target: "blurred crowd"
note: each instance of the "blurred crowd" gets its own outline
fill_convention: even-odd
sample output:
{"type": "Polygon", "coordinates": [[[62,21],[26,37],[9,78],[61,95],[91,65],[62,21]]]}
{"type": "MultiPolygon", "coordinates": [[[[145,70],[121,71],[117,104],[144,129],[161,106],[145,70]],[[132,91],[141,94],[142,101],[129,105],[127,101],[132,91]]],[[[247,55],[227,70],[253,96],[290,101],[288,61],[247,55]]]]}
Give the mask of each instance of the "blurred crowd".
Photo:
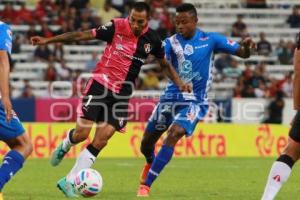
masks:
{"type": "MultiPolygon", "coordinates": [[[[4,7],[0,12],[0,18],[11,24],[18,25],[30,25],[29,30],[24,34],[15,34],[13,44],[13,53],[17,54],[21,52],[21,44],[30,44],[29,37],[37,35],[48,37],[70,31],[90,29],[109,22],[112,18],[119,17],[127,17],[130,6],[135,0],[37,0],[19,1],[20,9],[14,11],[14,6],[10,3],[3,2],[4,7]],[[34,26],[40,25],[41,29],[38,32],[34,26]],[[30,5],[33,10],[28,8],[30,5]]],[[[266,72],[266,65],[275,63],[245,63],[245,67],[242,70],[237,60],[230,56],[221,54],[215,62],[217,73],[217,81],[232,79],[237,82],[234,92],[234,97],[276,97],[277,91],[282,91],[284,97],[291,97],[292,89],[291,81],[293,77],[291,73],[285,75],[284,79],[277,79],[269,76],[266,72]]],[[[48,67],[41,74],[45,81],[68,80],[74,80],[74,95],[76,95],[75,81],[82,72],[90,72],[96,64],[99,58],[98,52],[94,52],[91,59],[86,62],[84,70],[72,70],[64,58],[65,51],[63,44],[56,44],[50,47],[46,45],[37,47],[34,52],[33,61],[47,63],[48,67]]],[[[156,30],[163,40],[175,32],[174,21],[174,12],[169,11],[182,3],[182,0],[146,0],[152,7],[151,18],[149,24],[150,28],[156,30]]],[[[282,65],[291,65],[295,45],[294,41],[290,41],[280,40],[277,46],[273,46],[268,40],[265,33],[261,32],[259,35],[260,40],[257,44],[257,54],[264,56],[274,56],[278,58],[278,62],[282,65]]],[[[160,69],[155,68],[145,69],[144,73],[137,82],[137,89],[146,90],[152,90],[163,89],[167,83],[166,77],[162,75],[160,69]]],[[[247,25],[244,21],[242,15],[237,15],[237,20],[232,25],[231,37],[242,38],[249,36],[247,25]]],[[[300,16],[298,7],[294,7],[291,14],[286,20],[287,24],[292,28],[300,28],[300,16]]],[[[256,7],[264,8],[266,1],[255,0],[247,1],[247,7],[251,8],[256,7]]],[[[24,92],[20,95],[26,97],[34,96],[28,80],[25,80],[24,92]]],[[[86,41],[88,42],[71,43],[77,45],[90,45],[101,44],[101,41],[86,41]]],[[[154,63],[154,58],[150,57],[147,63],[154,63]]]]}

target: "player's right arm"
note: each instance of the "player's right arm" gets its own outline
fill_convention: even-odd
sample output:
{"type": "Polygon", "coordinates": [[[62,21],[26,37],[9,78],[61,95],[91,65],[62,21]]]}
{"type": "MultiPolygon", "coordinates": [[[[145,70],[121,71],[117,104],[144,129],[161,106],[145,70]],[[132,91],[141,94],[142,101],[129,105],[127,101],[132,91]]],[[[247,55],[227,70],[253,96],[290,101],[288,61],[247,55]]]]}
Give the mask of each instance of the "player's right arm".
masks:
{"type": "Polygon", "coordinates": [[[297,43],[297,49],[295,49],[294,58],[294,71],[293,88],[293,95],[294,105],[294,109],[299,110],[300,108],[300,33],[298,34],[297,43]]]}
{"type": "Polygon", "coordinates": [[[51,43],[60,43],[73,42],[80,41],[97,39],[102,40],[107,42],[111,42],[112,39],[115,31],[113,22],[111,22],[97,28],[85,31],[81,31],[69,32],[52,37],[48,38],[37,36],[31,37],[31,41],[33,45],[43,45],[51,43]]]}

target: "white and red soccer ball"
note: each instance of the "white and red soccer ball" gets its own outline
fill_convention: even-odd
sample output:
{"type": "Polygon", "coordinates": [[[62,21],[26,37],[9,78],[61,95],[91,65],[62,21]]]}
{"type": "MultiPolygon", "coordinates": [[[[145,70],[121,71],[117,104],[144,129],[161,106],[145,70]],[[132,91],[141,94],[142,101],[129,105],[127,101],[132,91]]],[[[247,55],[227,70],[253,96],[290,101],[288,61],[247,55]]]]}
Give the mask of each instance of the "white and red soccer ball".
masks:
{"type": "Polygon", "coordinates": [[[78,193],[83,196],[86,197],[91,197],[96,195],[102,190],[103,182],[102,177],[100,174],[100,173],[93,169],[89,168],[88,168],[80,171],[76,176],[74,182],[74,186],[77,192],[78,193]]]}

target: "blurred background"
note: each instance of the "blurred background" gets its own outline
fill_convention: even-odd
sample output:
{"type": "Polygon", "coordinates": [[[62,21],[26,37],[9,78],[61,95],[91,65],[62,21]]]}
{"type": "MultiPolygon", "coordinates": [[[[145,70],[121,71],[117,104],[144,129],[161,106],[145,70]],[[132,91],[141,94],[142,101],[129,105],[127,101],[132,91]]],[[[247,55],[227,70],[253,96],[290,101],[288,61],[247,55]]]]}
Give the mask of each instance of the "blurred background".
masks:
{"type": "MultiPolygon", "coordinates": [[[[215,122],[227,122],[246,123],[250,122],[289,123],[293,113],[291,104],[293,71],[293,52],[295,48],[295,34],[300,30],[300,2],[296,0],[218,0],[214,1],[206,0],[185,0],[196,5],[198,12],[199,28],[205,31],[222,33],[236,41],[248,36],[252,37],[257,44],[257,50],[249,59],[243,60],[233,56],[219,54],[215,55],[215,77],[210,94],[211,100],[220,108],[212,110],[206,121],[215,122]],[[252,109],[251,119],[244,119],[243,116],[236,119],[232,116],[242,111],[236,107],[243,106],[247,102],[260,104],[259,106],[251,105],[252,109]]],[[[129,0],[0,0],[0,18],[12,25],[13,33],[13,47],[11,59],[11,95],[14,100],[15,108],[23,121],[75,121],[75,114],[68,118],[70,111],[62,109],[58,113],[57,119],[47,119],[40,116],[40,109],[35,105],[37,100],[43,100],[51,97],[60,98],[75,98],[79,96],[83,86],[84,78],[79,82],[79,78],[92,71],[104,49],[105,43],[98,41],[92,41],[64,44],[58,44],[35,47],[30,44],[29,37],[36,35],[48,37],[70,31],[90,29],[106,23],[115,17],[127,17],[130,4],[135,1],[129,0]],[[28,106],[24,107],[24,100],[28,106]]],[[[136,83],[135,97],[145,96],[156,99],[165,87],[168,81],[161,71],[153,57],[149,57],[146,65],[144,65],[136,83]]],[[[174,34],[174,15],[176,6],[183,2],[182,0],[149,0],[152,10],[149,26],[158,32],[162,39],[174,34]]],[[[139,120],[146,121],[152,110],[150,110],[139,120]]]]}

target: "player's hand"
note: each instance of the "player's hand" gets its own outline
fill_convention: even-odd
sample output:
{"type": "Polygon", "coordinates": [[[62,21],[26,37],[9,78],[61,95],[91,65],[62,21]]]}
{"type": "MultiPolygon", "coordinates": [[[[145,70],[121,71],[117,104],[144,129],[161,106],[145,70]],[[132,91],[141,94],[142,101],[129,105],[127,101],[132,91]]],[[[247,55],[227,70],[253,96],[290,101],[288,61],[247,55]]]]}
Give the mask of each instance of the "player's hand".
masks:
{"type": "Polygon", "coordinates": [[[2,102],[4,109],[4,111],[6,115],[6,119],[8,122],[12,119],[13,113],[12,106],[11,102],[9,98],[2,98],[2,102]]]}
{"type": "Polygon", "coordinates": [[[253,38],[247,37],[243,40],[242,41],[242,45],[251,49],[255,49],[256,47],[256,43],[251,39],[253,38]]]}
{"type": "Polygon", "coordinates": [[[38,45],[44,45],[48,43],[48,39],[43,37],[38,36],[34,36],[30,38],[32,45],[35,45],[33,46],[38,45]]]}
{"type": "Polygon", "coordinates": [[[192,86],[189,84],[183,84],[179,87],[180,91],[185,92],[191,93],[192,91],[192,86]]]}

